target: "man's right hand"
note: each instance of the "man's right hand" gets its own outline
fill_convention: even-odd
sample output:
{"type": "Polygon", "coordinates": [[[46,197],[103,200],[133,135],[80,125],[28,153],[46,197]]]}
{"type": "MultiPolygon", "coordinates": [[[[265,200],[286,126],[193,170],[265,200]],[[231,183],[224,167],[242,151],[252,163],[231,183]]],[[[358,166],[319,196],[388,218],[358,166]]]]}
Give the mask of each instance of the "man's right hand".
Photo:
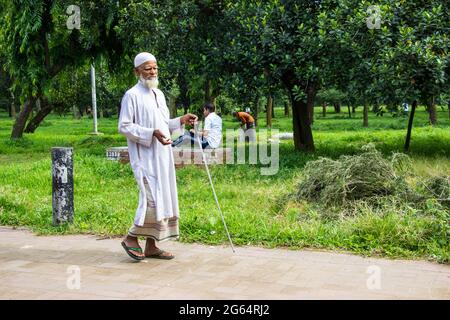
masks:
{"type": "Polygon", "coordinates": [[[180,123],[183,124],[185,124],[194,125],[194,124],[198,119],[198,117],[196,115],[190,113],[183,115],[180,119],[180,123]]]}
{"type": "Polygon", "coordinates": [[[166,138],[166,137],[159,129],[155,129],[153,132],[153,136],[162,144],[164,145],[168,145],[172,143],[171,139],[166,138]]]}

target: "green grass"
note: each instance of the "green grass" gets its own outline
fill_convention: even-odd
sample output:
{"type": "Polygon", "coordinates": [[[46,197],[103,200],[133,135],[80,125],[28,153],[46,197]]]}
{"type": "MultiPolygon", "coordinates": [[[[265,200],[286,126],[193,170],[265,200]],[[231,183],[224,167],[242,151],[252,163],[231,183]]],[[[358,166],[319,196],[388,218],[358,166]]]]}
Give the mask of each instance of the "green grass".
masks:
{"type": "MultiPolygon", "coordinates": [[[[211,166],[211,171],[218,197],[234,242],[238,245],[257,245],[270,247],[315,248],[350,251],[365,255],[378,255],[396,258],[424,258],[445,262],[450,258],[449,237],[449,210],[438,203],[430,201],[425,209],[418,208],[413,204],[400,202],[395,198],[385,198],[382,207],[374,208],[363,203],[357,204],[356,215],[326,218],[319,203],[297,203],[287,200],[286,195],[294,191],[305,163],[324,155],[336,159],[341,155],[358,153],[362,145],[372,141],[385,156],[394,151],[402,151],[407,123],[407,118],[394,118],[387,114],[380,118],[370,113],[369,128],[363,128],[361,109],[350,120],[347,113],[335,114],[331,112],[323,119],[317,107],[313,129],[317,152],[313,155],[295,151],[291,141],[280,141],[280,171],[274,176],[260,176],[259,165],[239,165],[211,166]]],[[[6,114],[0,112],[0,225],[25,226],[40,234],[86,233],[107,236],[117,236],[125,234],[133,219],[138,197],[137,188],[129,166],[105,160],[105,151],[108,147],[126,145],[126,139],[117,133],[117,118],[99,119],[99,130],[105,135],[99,136],[87,135],[92,129],[92,119],[75,120],[70,117],[49,116],[36,132],[16,142],[9,139],[12,121],[6,114]],[[74,148],[75,219],[73,224],[57,227],[52,227],[51,180],[50,149],[55,146],[70,146],[74,148]]],[[[209,185],[205,171],[201,168],[190,166],[177,170],[177,176],[181,216],[181,241],[214,244],[227,244],[227,239],[209,185]]],[[[414,182],[441,174],[450,174],[450,120],[446,111],[439,110],[437,127],[428,125],[427,115],[423,108],[419,108],[415,119],[410,152],[413,162],[414,182]]],[[[292,119],[283,117],[281,109],[276,109],[273,127],[283,132],[292,131],[292,119]]],[[[225,128],[236,128],[237,124],[228,116],[224,120],[225,128]]],[[[264,114],[260,114],[259,125],[265,126],[264,114]]]]}

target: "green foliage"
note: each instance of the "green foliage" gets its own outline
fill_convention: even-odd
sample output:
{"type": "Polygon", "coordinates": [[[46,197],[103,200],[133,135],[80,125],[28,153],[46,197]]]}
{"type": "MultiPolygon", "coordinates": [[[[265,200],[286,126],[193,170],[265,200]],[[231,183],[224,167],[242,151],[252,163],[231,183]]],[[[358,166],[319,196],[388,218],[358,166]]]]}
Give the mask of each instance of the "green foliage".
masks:
{"type": "Polygon", "coordinates": [[[288,88],[287,96],[298,101],[305,101],[312,83],[316,92],[321,86],[324,93],[335,88],[343,93],[346,102],[353,104],[384,104],[390,107],[419,98],[422,104],[430,105],[434,100],[441,104],[448,89],[449,44],[447,30],[448,13],[446,1],[436,0],[423,3],[402,1],[394,3],[387,1],[378,2],[381,20],[381,29],[368,29],[367,24],[369,1],[349,0],[339,1],[268,1],[151,1],[153,0],[118,2],[113,0],[91,1],[78,1],[81,11],[81,30],[68,30],[66,26],[68,1],[3,1],[2,8],[0,38],[0,58],[12,81],[7,86],[19,91],[22,103],[32,94],[50,94],[51,102],[59,112],[69,110],[73,100],[87,104],[89,79],[84,74],[93,57],[101,72],[97,81],[99,108],[105,107],[108,114],[114,113],[123,91],[133,83],[132,61],[135,54],[143,50],[153,52],[158,58],[162,88],[167,92],[177,92],[174,98],[179,108],[195,111],[205,100],[217,98],[233,100],[226,105],[256,105],[256,98],[288,88]]]}
{"type": "MultiPolygon", "coordinates": [[[[6,59],[5,67],[14,80],[14,86],[19,86],[23,97],[32,91],[34,96],[44,88],[48,81],[60,71],[66,64],[77,64],[89,55],[89,50],[102,46],[101,36],[94,27],[94,19],[89,21],[89,29],[81,32],[68,30],[66,24],[68,16],[65,12],[70,3],[65,1],[57,3],[56,1],[2,1],[3,12],[0,18],[3,27],[0,33],[0,42],[2,46],[2,53],[6,59]]],[[[94,6],[87,6],[88,0],[81,4],[81,8],[86,9],[83,16],[87,18],[92,14],[96,15],[95,9],[101,7],[102,3],[98,3],[94,6]]]]}
{"type": "Polygon", "coordinates": [[[320,27],[326,30],[324,40],[330,45],[333,52],[337,52],[335,63],[325,70],[327,74],[325,83],[330,80],[361,103],[372,102],[391,104],[399,104],[403,101],[419,100],[425,104],[448,88],[448,52],[449,44],[447,32],[448,10],[443,9],[447,6],[446,1],[429,1],[425,3],[406,1],[396,2],[380,1],[375,4],[368,1],[349,1],[340,1],[336,9],[324,12],[320,27]],[[367,10],[370,5],[376,5],[381,23],[381,29],[370,29],[366,26],[367,10]],[[332,30],[328,29],[331,24],[332,30]]]}
{"type": "MultiPolygon", "coordinates": [[[[52,79],[46,91],[49,101],[56,113],[60,114],[86,115],[92,111],[91,81],[90,70],[90,62],[86,60],[86,63],[76,67],[67,67],[52,79]]],[[[95,68],[96,76],[96,92],[98,113],[107,117],[118,113],[121,100],[124,93],[130,85],[125,72],[123,76],[110,73],[107,68],[105,59],[101,57],[96,62],[95,68]]]]}
{"type": "Polygon", "coordinates": [[[119,38],[125,46],[126,54],[131,58],[140,51],[150,51],[157,57],[163,86],[166,90],[171,91],[174,84],[178,86],[180,95],[176,101],[179,106],[189,110],[191,103],[195,105],[190,111],[194,111],[207,100],[220,95],[224,73],[228,67],[223,55],[227,45],[223,37],[225,31],[232,27],[225,18],[224,12],[227,1],[189,1],[172,0],[159,2],[147,1],[131,1],[119,11],[119,21],[115,28],[119,38]],[[209,91],[205,89],[206,82],[210,84],[209,91]]]}
{"type": "Polygon", "coordinates": [[[316,97],[317,100],[316,100],[318,104],[322,104],[325,103],[330,104],[339,103],[345,99],[346,97],[344,93],[342,91],[332,88],[333,89],[323,90],[319,91],[316,97]]]}

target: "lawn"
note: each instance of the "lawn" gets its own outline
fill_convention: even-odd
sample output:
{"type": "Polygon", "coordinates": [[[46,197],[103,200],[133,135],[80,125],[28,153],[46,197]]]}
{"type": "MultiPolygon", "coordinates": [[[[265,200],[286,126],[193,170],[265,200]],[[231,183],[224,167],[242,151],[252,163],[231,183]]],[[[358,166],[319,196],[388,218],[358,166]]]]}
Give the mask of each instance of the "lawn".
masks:
{"type": "MultiPolygon", "coordinates": [[[[273,247],[314,248],[350,251],[365,255],[377,255],[395,258],[423,258],[448,263],[450,256],[450,243],[449,208],[432,199],[421,206],[389,196],[377,207],[360,204],[353,215],[339,214],[331,217],[319,203],[293,201],[289,195],[295,191],[306,163],[321,157],[337,158],[342,155],[358,154],[362,146],[371,142],[385,155],[402,151],[408,119],[404,117],[392,117],[389,113],[380,118],[370,112],[368,129],[362,127],[362,107],[350,119],[345,111],[338,115],[331,111],[324,119],[317,108],[313,129],[317,152],[312,155],[295,151],[291,140],[282,140],[280,146],[280,167],[276,175],[264,176],[260,174],[260,165],[243,164],[216,166],[210,168],[220,203],[235,244],[273,247]]],[[[107,236],[120,236],[126,233],[133,219],[138,197],[136,184],[130,167],[106,159],[105,151],[109,146],[126,146],[126,139],[117,133],[117,118],[99,119],[99,129],[104,135],[92,136],[88,134],[92,129],[92,119],[76,120],[70,117],[49,116],[34,134],[26,134],[23,139],[14,142],[9,139],[12,121],[5,113],[0,113],[0,225],[25,226],[40,234],[62,234],[85,233],[107,236]],[[75,218],[73,224],[56,227],[52,226],[51,165],[50,148],[56,146],[69,146],[74,148],[75,218]]],[[[177,175],[181,217],[180,223],[181,241],[211,244],[227,244],[227,239],[209,185],[206,173],[201,167],[188,166],[177,170],[177,175]]],[[[437,175],[450,175],[450,121],[447,110],[438,109],[438,125],[430,127],[424,107],[419,107],[415,118],[410,155],[413,165],[408,181],[413,185],[437,175]]],[[[273,127],[283,132],[291,131],[291,119],[284,117],[282,109],[276,109],[273,127]]],[[[236,128],[237,124],[227,115],[224,119],[224,128],[236,128]]],[[[265,126],[264,114],[260,114],[259,126],[265,126]]],[[[346,208],[336,209],[345,213],[346,208]]]]}

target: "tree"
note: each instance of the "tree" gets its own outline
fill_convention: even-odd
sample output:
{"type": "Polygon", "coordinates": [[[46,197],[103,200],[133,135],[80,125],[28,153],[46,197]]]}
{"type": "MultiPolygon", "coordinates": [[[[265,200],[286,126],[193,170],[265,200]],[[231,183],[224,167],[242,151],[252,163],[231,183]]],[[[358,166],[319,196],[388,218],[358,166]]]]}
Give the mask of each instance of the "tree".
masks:
{"type": "MultiPolygon", "coordinates": [[[[10,117],[15,118],[16,114],[15,105],[15,99],[14,92],[10,89],[12,84],[12,80],[6,72],[2,69],[0,69],[0,107],[4,108],[8,113],[10,117]]],[[[1,55],[0,57],[0,64],[3,65],[1,55]]],[[[1,51],[1,45],[0,47],[0,53],[1,51]]]]}
{"type": "Polygon", "coordinates": [[[405,100],[413,101],[417,99],[426,105],[429,113],[430,124],[435,124],[437,120],[435,100],[448,86],[449,57],[448,52],[450,44],[448,40],[448,27],[449,15],[446,1],[433,0],[424,2],[416,2],[386,3],[385,17],[391,22],[389,26],[385,26],[381,29],[386,35],[386,45],[381,48],[378,67],[380,78],[385,80],[380,83],[379,88],[385,92],[392,92],[393,96],[387,102],[392,102],[398,104],[405,100]]]}
{"type": "Polygon", "coordinates": [[[214,102],[224,85],[224,77],[228,72],[229,67],[226,62],[223,36],[229,27],[224,18],[224,12],[229,1],[190,0],[186,1],[176,0],[166,1],[131,1],[127,7],[121,8],[119,24],[116,29],[125,46],[127,53],[131,56],[140,50],[150,51],[157,56],[160,67],[162,84],[166,91],[171,91],[170,85],[176,85],[180,93],[176,103],[188,111],[192,103],[214,102]],[[198,101],[196,94],[199,90],[192,90],[194,85],[204,93],[198,101]],[[152,21],[152,33],[148,28],[148,21],[152,21]]]}
{"type": "Polygon", "coordinates": [[[332,34],[327,34],[334,52],[342,52],[336,55],[337,63],[333,64],[338,68],[344,66],[348,72],[344,73],[328,68],[327,78],[339,88],[364,105],[364,125],[367,126],[368,103],[382,103],[388,105],[392,110],[405,101],[412,101],[419,99],[428,106],[431,124],[436,123],[435,99],[448,85],[448,27],[446,23],[449,19],[445,1],[402,1],[398,2],[378,1],[376,9],[380,23],[379,28],[370,28],[363,23],[371,14],[369,1],[343,0],[335,10],[326,12],[324,21],[335,26],[332,34]]]}
{"type": "Polygon", "coordinates": [[[239,48],[247,61],[254,61],[251,72],[258,74],[265,69],[270,83],[280,83],[286,88],[292,104],[295,149],[314,152],[314,145],[310,122],[310,111],[318,86],[318,67],[320,63],[320,56],[324,50],[318,46],[318,39],[317,16],[320,9],[319,3],[315,1],[298,2],[294,1],[271,2],[249,1],[238,1],[230,6],[228,13],[240,26],[232,33],[236,36],[229,46],[239,48]]]}
{"type": "MultiPolygon", "coordinates": [[[[67,8],[71,5],[71,1],[60,1],[44,0],[36,1],[22,0],[10,1],[2,0],[1,5],[4,10],[0,20],[3,27],[0,31],[0,40],[6,61],[5,68],[14,81],[12,88],[19,90],[22,107],[13,127],[11,138],[21,138],[26,126],[28,132],[33,132],[39,124],[53,109],[46,96],[46,91],[52,80],[56,76],[66,67],[80,65],[86,60],[104,53],[109,57],[120,55],[122,48],[112,28],[115,22],[115,14],[119,2],[110,0],[92,1],[77,1],[82,13],[81,30],[76,29],[70,30],[67,26],[67,21],[69,17],[66,13],[67,8]],[[37,101],[41,103],[41,108],[31,120],[30,117],[37,101]]],[[[121,59],[109,59],[113,61],[121,59]]]]}
{"type": "MultiPolygon", "coordinates": [[[[325,89],[321,90],[317,93],[316,100],[317,103],[321,103],[323,106],[329,104],[334,106],[335,110],[336,114],[337,113],[341,112],[336,112],[337,105],[340,108],[341,101],[345,99],[345,94],[339,90],[335,88],[328,88],[330,89],[325,89]]],[[[326,112],[323,112],[324,117],[326,112]]]]}
{"type": "Polygon", "coordinates": [[[323,36],[324,43],[335,55],[334,61],[328,68],[324,69],[324,83],[325,88],[334,87],[337,91],[325,91],[325,98],[331,99],[335,106],[339,106],[341,101],[346,100],[348,107],[349,117],[351,117],[350,106],[354,109],[358,104],[363,104],[363,126],[368,126],[368,105],[376,99],[376,65],[380,48],[383,42],[383,35],[376,29],[369,28],[367,23],[370,2],[362,1],[340,1],[338,6],[332,11],[322,13],[320,23],[323,27],[329,23],[333,28],[323,36]]]}

